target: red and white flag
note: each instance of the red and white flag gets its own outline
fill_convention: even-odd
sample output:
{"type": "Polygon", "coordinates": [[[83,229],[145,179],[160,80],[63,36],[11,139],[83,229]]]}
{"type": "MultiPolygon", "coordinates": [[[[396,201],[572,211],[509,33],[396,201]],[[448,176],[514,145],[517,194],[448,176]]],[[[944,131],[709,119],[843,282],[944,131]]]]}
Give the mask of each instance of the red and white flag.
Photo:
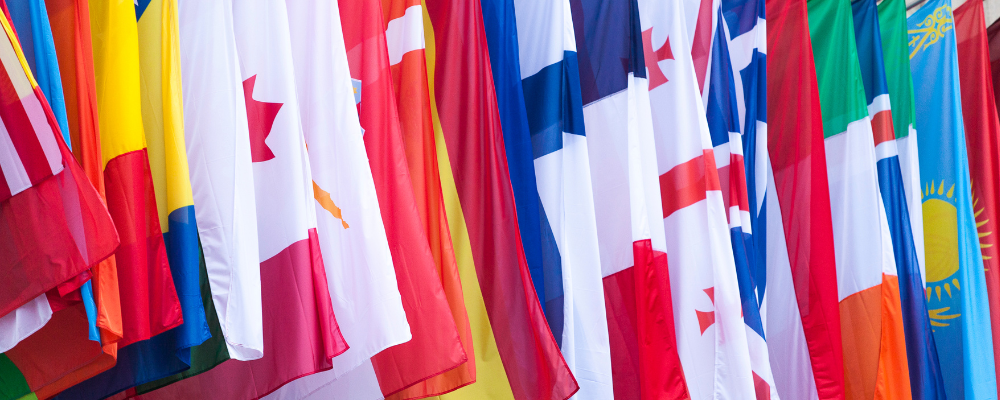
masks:
{"type": "Polygon", "coordinates": [[[692,399],[731,398],[756,398],[728,221],[704,106],[700,95],[694,63],[685,49],[688,39],[680,3],[640,0],[640,12],[649,83],[650,108],[665,111],[652,114],[663,219],[668,250],[678,345],[692,399]]]}

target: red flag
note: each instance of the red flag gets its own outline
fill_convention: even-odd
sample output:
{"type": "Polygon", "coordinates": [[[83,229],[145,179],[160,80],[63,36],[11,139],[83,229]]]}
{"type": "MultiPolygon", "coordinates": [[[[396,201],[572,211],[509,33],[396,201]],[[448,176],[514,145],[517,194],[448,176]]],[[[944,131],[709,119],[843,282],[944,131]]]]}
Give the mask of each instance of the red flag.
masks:
{"type": "Polygon", "coordinates": [[[1000,123],[994,98],[984,13],[982,0],[971,0],[954,10],[955,23],[962,101],[962,111],[965,127],[972,186],[973,200],[985,273],[993,339],[993,352],[997,370],[1000,371],[1000,254],[997,250],[998,241],[993,233],[1000,227],[997,223],[1000,200],[1000,132],[1000,123]]]}
{"type": "Polygon", "coordinates": [[[500,122],[479,1],[427,0],[426,7],[433,29],[435,46],[433,91],[458,193],[466,220],[474,259],[487,311],[514,396],[519,399],[566,399],[580,388],[564,360],[548,327],[533,287],[521,244],[500,122]]]}
{"type": "MultiPolygon", "coordinates": [[[[456,327],[417,206],[407,161],[393,89],[384,28],[382,2],[378,0],[339,1],[341,15],[353,17],[342,19],[345,41],[352,78],[360,82],[359,114],[383,220],[396,272],[401,297],[413,339],[409,342],[390,348],[371,358],[382,393],[387,396],[463,365],[469,359],[461,345],[456,327]]],[[[407,398],[424,397],[452,390],[465,383],[460,380],[435,388],[428,385],[404,393],[407,398]]]]}
{"type": "MultiPolygon", "coordinates": [[[[767,0],[765,13],[768,17],[767,48],[784,50],[768,56],[767,76],[781,77],[768,81],[768,151],[771,157],[777,201],[767,203],[779,206],[783,229],[774,236],[784,233],[787,244],[787,254],[781,248],[776,258],[786,256],[791,270],[771,271],[780,268],[787,268],[783,262],[768,263],[769,289],[772,301],[776,294],[794,296],[797,301],[789,315],[776,316],[768,312],[768,337],[771,343],[788,343],[774,347],[771,357],[776,376],[784,372],[780,365],[793,365],[800,370],[802,365],[811,365],[813,381],[801,378],[809,375],[804,372],[782,386],[779,381],[779,393],[796,398],[805,398],[811,391],[823,399],[844,398],[844,377],[838,291],[822,119],[805,0],[767,0]],[[777,291],[771,283],[776,272],[789,277],[791,292],[777,291]],[[775,324],[791,327],[777,339],[772,333],[775,324]]],[[[772,253],[770,236],[768,253],[772,253]]]]}

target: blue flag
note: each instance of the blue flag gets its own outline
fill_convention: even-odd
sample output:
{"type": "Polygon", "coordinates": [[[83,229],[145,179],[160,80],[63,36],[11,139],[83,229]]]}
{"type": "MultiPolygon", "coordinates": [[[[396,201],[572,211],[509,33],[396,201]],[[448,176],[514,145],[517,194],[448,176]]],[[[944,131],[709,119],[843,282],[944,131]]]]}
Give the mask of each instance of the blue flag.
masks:
{"type": "Polygon", "coordinates": [[[931,0],[907,19],[916,113],[916,130],[921,133],[918,139],[926,249],[926,265],[928,306],[948,399],[996,399],[997,392],[985,279],[971,197],[971,186],[962,113],[956,41],[950,0],[931,0]]]}

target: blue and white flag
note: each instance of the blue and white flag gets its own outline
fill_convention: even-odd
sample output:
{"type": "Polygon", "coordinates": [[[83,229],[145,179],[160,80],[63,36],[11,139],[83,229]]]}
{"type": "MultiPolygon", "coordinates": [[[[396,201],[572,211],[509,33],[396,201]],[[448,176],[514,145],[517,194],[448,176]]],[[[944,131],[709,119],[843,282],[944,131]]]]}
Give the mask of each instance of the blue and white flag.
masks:
{"type": "MultiPolygon", "coordinates": [[[[542,281],[534,280],[551,329],[567,362],[580,384],[580,390],[575,397],[581,399],[604,399],[613,397],[610,348],[604,298],[587,139],[584,128],[581,91],[574,29],[568,0],[514,0],[516,18],[521,82],[530,138],[530,147],[506,148],[514,188],[526,184],[534,184],[530,194],[537,197],[537,224],[520,227],[523,239],[536,238],[540,246],[542,281]],[[534,178],[520,183],[513,163],[519,159],[533,160],[534,178]],[[519,150],[529,150],[520,156],[513,154],[519,150]]],[[[518,198],[519,221],[523,211],[518,198]]]]}

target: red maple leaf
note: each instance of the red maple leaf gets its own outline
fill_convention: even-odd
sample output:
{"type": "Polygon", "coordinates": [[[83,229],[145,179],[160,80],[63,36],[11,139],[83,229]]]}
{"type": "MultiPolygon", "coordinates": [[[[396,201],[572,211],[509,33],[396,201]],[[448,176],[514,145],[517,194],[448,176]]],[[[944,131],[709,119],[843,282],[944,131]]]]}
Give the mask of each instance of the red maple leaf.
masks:
{"type": "MultiPolygon", "coordinates": [[[[706,312],[695,309],[701,330],[702,335],[711,325],[715,323],[715,311],[706,312]]],[[[704,290],[712,302],[714,307],[714,287],[704,289],[704,290]]]]}
{"type": "Polygon", "coordinates": [[[279,103],[263,102],[255,100],[252,96],[257,74],[243,81],[244,94],[248,120],[249,131],[252,162],[260,162],[269,160],[276,157],[265,142],[271,131],[275,118],[283,104],[279,103]]]}
{"type": "Polygon", "coordinates": [[[674,59],[672,54],[668,37],[664,44],[658,49],[654,51],[652,47],[652,27],[642,32],[643,48],[643,54],[646,66],[649,71],[649,89],[651,90],[669,81],[658,65],[659,61],[670,59],[674,59]]]}

